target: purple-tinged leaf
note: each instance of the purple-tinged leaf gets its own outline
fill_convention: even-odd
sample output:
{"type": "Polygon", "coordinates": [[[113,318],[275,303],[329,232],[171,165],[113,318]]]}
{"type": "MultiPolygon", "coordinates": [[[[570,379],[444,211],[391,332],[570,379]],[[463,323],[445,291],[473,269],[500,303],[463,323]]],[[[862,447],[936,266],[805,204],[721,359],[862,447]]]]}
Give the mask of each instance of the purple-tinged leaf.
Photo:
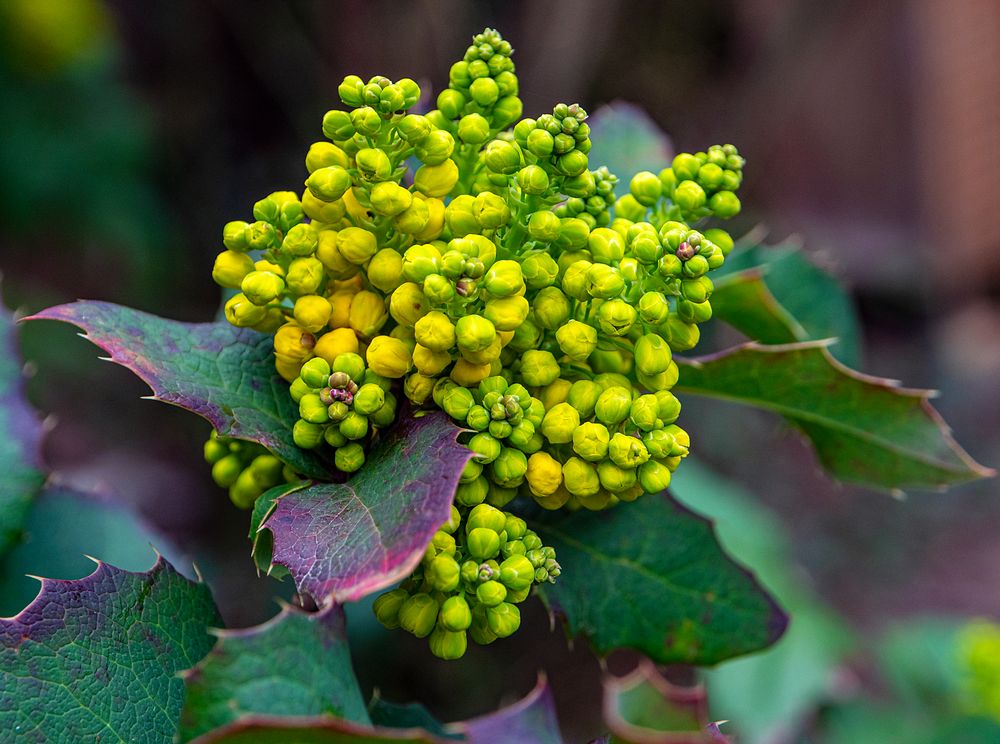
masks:
{"type": "Polygon", "coordinates": [[[13,321],[6,309],[0,306],[0,474],[0,556],[17,541],[33,497],[45,481],[40,455],[41,425],[35,413],[28,404],[25,395],[21,358],[13,321]]]}
{"type": "Polygon", "coordinates": [[[271,531],[273,548],[272,562],[285,567],[292,576],[299,592],[313,598],[319,605],[354,601],[403,579],[412,572],[437,528],[447,521],[458,480],[471,452],[456,441],[460,430],[442,412],[416,418],[405,417],[376,444],[361,471],[345,484],[326,483],[298,489],[278,497],[270,514],[264,520],[260,529],[271,531]]]}
{"type": "Polygon", "coordinates": [[[783,636],[788,617],[748,571],[734,562],[719,546],[711,524],[664,494],[647,494],[636,500],[601,512],[545,513],[533,526],[547,544],[554,547],[563,570],[556,583],[543,585],[540,592],[548,607],[565,618],[570,634],[585,636],[600,655],[621,648],[635,649],[657,662],[709,665],[768,647],[783,636]]]}
{"type": "Polygon", "coordinates": [[[526,697],[514,704],[488,715],[447,726],[448,730],[465,735],[470,744],[493,744],[499,742],[530,742],[534,744],[563,744],[551,692],[545,677],[540,675],[536,686],[526,697]]]}
{"type": "Polygon", "coordinates": [[[702,687],[683,687],[672,684],[660,675],[652,663],[644,659],[635,671],[624,677],[605,675],[603,701],[604,719],[615,741],[624,744],[727,744],[731,740],[722,734],[718,724],[708,721],[706,694],[702,687]]]}
{"type": "Polygon", "coordinates": [[[240,630],[218,630],[216,646],[198,665],[184,674],[187,693],[180,728],[180,741],[186,741],[249,715],[285,716],[331,716],[362,724],[370,724],[370,719],[351,665],[342,608],[334,605],[320,613],[309,614],[286,605],[278,615],[262,625],[240,630]]]}
{"type": "Polygon", "coordinates": [[[453,740],[439,738],[419,729],[396,729],[374,728],[330,717],[308,717],[248,716],[238,721],[216,729],[194,740],[189,744],[398,744],[402,742],[409,744],[454,744],[453,740]]]}
{"type": "Polygon", "coordinates": [[[929,402],[933,391],[904,389],[896,381],[864,375],[848,368],[829,355],[829,340],[772,346],[751,343],[705,357],[680,360],[680,378],[675,391],[708,396],[771,410],[798,427],[811,441],[823,466],[840,480],[893,491],[910,487],[943,489],[956,484],[995,475],[994,471],[979,464],[954,441],[949,428],[929,402]]]}
{"type": "Polygon", "coordinates": [[[0,618],[0,731],[19,743],[119,741],[172,743],[183,702],[184,683],[177,673],[196,664],[211,648],[214,640],[206,628],[222,624],[207,587],[182,577],[161,557],[147,573],[131,573],[100,562],[93,574],[78,580],[43,579],[39,596],[14,618],[0,618]]]}
{"type": "Polygon", "coordinates": [[[111,360],[129,369],[152,388],[154,399],[173,404],[203,416],[223,435],[262,444],[304,476],[318,478],[330,477],[330,469],[315,453],[296,447],[292,437],[292,427],[298,416],[297,407],[289,395],[288,386],[274,370],[271,336],[244,329],[238,329],[225,322],[191,324],[162,318],[107,302],[82,301],[49,308],[27,319],[48,319],[68,322],[82,329],[86,338],[109,354],[111,360]]]}

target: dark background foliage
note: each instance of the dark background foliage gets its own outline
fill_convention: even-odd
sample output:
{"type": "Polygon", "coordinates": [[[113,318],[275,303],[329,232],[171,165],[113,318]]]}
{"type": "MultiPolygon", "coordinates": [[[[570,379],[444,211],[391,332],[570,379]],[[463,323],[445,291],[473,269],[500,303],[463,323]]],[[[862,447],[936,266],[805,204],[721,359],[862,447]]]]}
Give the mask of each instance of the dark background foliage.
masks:
{"type": "MultiPolygon", "coordinates": [[[[712,3],[573,0],[534,2],[276,2],[223,0],[150,3],[125,0],[6,0],[0,7],[0,252],[6,304],[28,312],[79,297],[111,300],[181,320],[208,320],[217,312],[219,293],[209,276],[224,221],[245,218],[255,198],[302,182],[304,156],[344,74],[410,76],[436,93],[473,32],[493,25],[512,41],[527,114],[539,114],[557,101],[578,101],[589,109],[619,99],[643,105],[681,150],[734,141],[749,161],[738,230],[766,224],[771,240],[799,239],[855,293],[863,322],[866,371],[941,390],[940,409],[974,457],[991,466],[1000,463],[1000,215],[993,202],[1000,152],[991,144],[1000,132],[1000,10],[991,0],[946,4],[931,0],[750,0],[712,3]]],[[[820,473],[806,445],[768,416],[691,401],[684,414],[701,460],[745,486],[783,517],[793,537],[796,556],[821,595],[871,639],[894,620],[926,612],[1000,617],[1000,546],[995,482],[983,481],[946,495],[914,493],[902,501],[833,483],[820,473]]],[[[134,504],[186,553],[198,559],[229,625],[245,625],[273,614],[271,598],[289,587],[253,578],[243,515],[212,484],[199,452],[209,426],[183,412],[137,400],[147,391],[125,371],[95,362],[93,349],[54,324],[33,324],[22,331],[26,355],[37,373],[31,388],[34,403],[53,417],[44,455],[60,479],[112,491],[134,504]]],[[[359,677],[394,699],[420,699],[449,719],[483,711],[507,693],[527,691],[539,666],[549,669],[564,718],[587,723],[600,666],[587,650],[567,647],[535,602],[518,637],[451,667],[431,660],[419,642],[377,629],[361,609],[352,624],[359,677]]],[[[859,659],[857,677],[875,694],[880,684],[859,659]]]]}

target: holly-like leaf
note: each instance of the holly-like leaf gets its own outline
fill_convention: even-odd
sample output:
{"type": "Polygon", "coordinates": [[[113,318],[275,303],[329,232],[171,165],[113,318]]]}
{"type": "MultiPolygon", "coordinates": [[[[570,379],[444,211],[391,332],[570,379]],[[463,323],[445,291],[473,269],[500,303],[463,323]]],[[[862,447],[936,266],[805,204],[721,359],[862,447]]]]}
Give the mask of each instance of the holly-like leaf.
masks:
{"type": "Polygon", "coordinates": [[[809,342],[776,346],[764,346],[752,343],[702,358],[681,361],[677,391],[719,398],[775,411],[799,428],[811,441],[823,466],[839,480],[893,490],[908,488],[940,488],[996,474],[974,461],[952,438],[950,430],[929,402],[932,391],[905,389],[894,381],[863,375],[837,362],[827,350],[828,342],[809,342]]]}
{"type": "Polygon", "coordinates": [[[48,319],[64,321],[83,329],[86,338],[108,353],[111,360],[129,369],[152,388],[154,399],[173,404],[203,416],[223,435],[262,444],[304,476],[322,478],[330,476],[330,469],[315,453],[296,447],[292,437],[292,427],[298,416],[297,408],[289,394],[287,385],[274,370],[271,336],[244,329],[237,329],[225,322],[191,324],[170,320],[107,302],[82,301],[47,309],[28,319],[48,319]]]}
{"type": "Polygon", "coordinates": [[[398,744],[402,742],[409,744],[454,744],[453,740],[439,738],[419,729],[378,729],[333,718],[292,718],[268,716],[249,716],[226,726],[221,727],[191,741],[191,744],[398,744]]]}
{"type": "Polygon", "coordinates": [[[4,554],[17,541],[33,497],[45,480],[40,456],[41,425],[35,413],[28,404],[25,395],[21,361],[13,319],[4,307],[0,306],[0,474],[0,555],[4,554]]]}
{"type": "Polygon", "coordinates": [[[389,729],[421,729],[441,738],[458,741],[465,741],[465,737],[461,734],[448,732],[443,724],[439,721],[421,704],[417,703],[399,704],[389,702],[381,698],[376,690],[375,696],[369,704],[368,711],[373,724],[377,727],[389,729]]]}
{"type": "Polygon", "coordinates": [[[627,193],[629,180],[637,171],[648,170],[656,173],[669,165],[673,156],[673,147],[668,137],[641,107],[622,101],[616,101],[598,108],[589,118],[593,147],[589,154],[591,167],[605,166],[622,180],[617,191],[619,195],[627,193]]]}
{"type": "Polygon", "coordinates": [[[707,721],[707,700],[703,687],[683,687],[672,684],[658,673],[654,665],[644,659],[632,673],[624,677],[605,676],[603,682],[603,703],[604,719],[613,736],[612,740],[621,744],[727,744],[731,739],[721,734],[718,726],[707,721]]]}
{"type": "Polygon", "coordinates": [[[464,734],[471,744],[491,744],[495,742],[530,742],[534,744],[563,744],[551,692],[545,677],[540,675],[535,687],[526,697],[514,704],[491,714],[448,726],[449,730],[464,734]]]}
{"type": "Polygon", "coordinates": [[[643,496],[635,502],[604,511],[549,515],[535,527],[556,552],[563,571],[557,581],[542,588],[542,597],[551,608],[565,617],[570,633],[586,636],[600,654],[624,647],[637,650],[659,663],[712,664],[770,646],[783,634],[788,620],[774,601],[747,571],[734,563],[718,545],[710,523],[686,509],[665,494],[643,496]]]}
{"type": "Polygon", "coordinates": [[[0,620],[0,731],[18,742],[172,742],[183,702],[184,683],[177,673],[196,664],[211,648],[213,641],[206,628],[222,623],[206,586],[184,578],[161,557],[147,573],[130,573],[101,562],[90,576],[77,580],[43,579],[39,596],[17,616],[0,620]]]}
{"type": "Polygon", "coordinates": [[[734,251],[728,258],[716,282],[712,300],[713,316],[737,328],[752,340],[767,344],[779,344],[833,338],[838,340],[831,350],[839,360],[850,366],[857,366],[860,362],[860,329],[856,311],[850,298],[835,278],[812,262],[796,245],[770,246],[755,244],[734,251]]]}
{"type": "Polygon", "coordinates": [[[397,582],[412,572],[437,528],[448,520],[457,483],[471,452],[457,441],[458,430],[442,412],[417,418],[405,417],[372,449],[363,469],[345,484],[323,483],[281,494],[260,528],[272,532],[272,562],[285,567],[292,576],[299,592],[308,595],[321,605],[352,601],[397,582]]]}
{"type": "Polygon", "coordinates": [[[23,538],[0,563],[0,616],[16,614],[38,594],[38,581],[27,574],[64,579],[82,578],[93,571],[93,562],[88,556],[104,561],[124,570],[143,571],[155,558],[154,549],[176,565],[181,565],[177,551],[166,539],[147,524],[131,509],[107,496],[83,493],[64,487],[48,486],[33,501],[24,525],[23,538]]]}
{"type": "Polygon", "coordinates": [[[370,725],[370,719],[351,665],[342,609],[336,605],[320,613],[308,614],[286,605],[276,617],[262,625],[242,630],[218,630],[216,646],[198,665],[184,674],[187,694],[179,728],[182,742],[249,715],[292,716],[330,716],[370,725]]]}

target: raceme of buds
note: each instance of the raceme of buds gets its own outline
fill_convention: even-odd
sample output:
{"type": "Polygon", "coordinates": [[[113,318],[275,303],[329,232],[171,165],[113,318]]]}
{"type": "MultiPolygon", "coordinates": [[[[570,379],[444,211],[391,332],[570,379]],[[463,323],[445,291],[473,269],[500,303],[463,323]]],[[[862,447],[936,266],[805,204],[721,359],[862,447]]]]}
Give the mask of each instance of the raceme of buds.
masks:
{"type": "MultiPolygon", "coordinates": [[[[523,118],[511,45],[489,28],[475,37],[426,114],[409,113],[422,94],[414,80],[348,76],[337,90],[343,106],[323,116],[322,139],[308,147],[301,190],[273,192],[254,204],[248,216],[228,223],[211,273],[218,284],[235,291],[223,308],[231,324],[273,334],[275,365],[299,411],[292,433],[297,446],[316,451],[344,474],[360,471],[379,432],[393,424],[404,398],[415,414],[440,408],[466,431],[460,438],[474,453],[455,494],[458,518],[475,527],[431,544],[435,552],[401,588],[383,595],[375,605],[380,621],[428,638],[433,653],[449,659],[464,654],[468,636],[481,644],[512,633],[519,623],[515,597],[559,573],[553,557],[540,558],[543,547],[475,514],[498,513],[520,496],[548,509],[602,509],[666,488],[691,444],[678,422],[681,405],[671,392],[679,377],[674,354],[692,350],[712,313],[713,271],[722,266],[735,243],[714,221],[738,215],[744,160],[733,145],[713,145],[702,152],[678,154],[661,172],[642,171],[625,180],[590,162],[591,132],[583,107],[561,103],[536,118],[523,118]]],[[[273,462],[261,460],[247,476],[251,463],[223,452],[212,473],[246,507],[276,477],[273,462]]]]}

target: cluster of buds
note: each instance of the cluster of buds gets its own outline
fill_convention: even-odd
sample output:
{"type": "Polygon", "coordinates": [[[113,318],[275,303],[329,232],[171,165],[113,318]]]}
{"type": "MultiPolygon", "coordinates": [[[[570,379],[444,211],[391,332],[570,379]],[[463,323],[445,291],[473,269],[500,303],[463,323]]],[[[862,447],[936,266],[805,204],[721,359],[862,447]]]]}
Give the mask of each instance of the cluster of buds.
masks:
{"type": "Polygon", "coordinates": [[[418,569],[400,587],[378,596],[373,607],[377,619],[388,628],[401,628],[420,638],[427,637],[432,654],[444,659],[457,659],[465,654],[469,637],[478,644],[485,645],[514,633],[520,625],[520,612],[517,606],[527,598],[536,584],[554,580],[561,574],[554,550],[543,545],[539,536],[528,528],[524,520],[487,504],[479,504],[468,511],[453,507],[451,519],[435,534],[418,569]]]}
{"type": "Polygon", "coordinates": [[[292,469],[270,453],[262,446],[254,443],[223,437],[213,432],[204,445],[204,458],[211,466],[212,479],[221,487],[228,489],[231,500],[238,508],[249,508],[262,493],[280,484],[299,480],[292,469]]]}
{"type": "Polygon", "coordinates": [[[275,365],[300,407],[294,441],[305,448],[333,448],[331,462],[348,474],[361,467],[376,430],[391,425],[399,399],[418,412],[440,408],[470,432],[460,435],[476,455],[464,470],[454,502],[459,509],[504,508],[520,495],[545,507],[601,509],[665,488],[691,443],[677,423],[681,405],[670,391],[679,377],[673,354],[696,346],[700,324],[711,317],[712,271],[720,267],[734,244],[727,231],[701,222],[736,215],[744,161],[730,144],[679,156],[659,174],[641,172],[629,181],[629,194],[616,198],[617,177],[605,168],[589,169],[590,128],[581,106],[561,104],[536,118],[523,118],[510,47],[495,31],[486,30],[451,69],[449,87],[437,96],[437,108],[423,115],[407,112],[420,97],[420,88],[410,79],[346,77],[338,92],[348,110],[332,110],[323,117],[324,141],[311,145],[305,163],[308,174],[302,193],[276,192],[253,206],[254,221],[228,223],[213,275],[224,286],[240,291],[225,304],[229,322],[274,334],[275,365]]]}
{"type": "Polygon", "coordinates": [[[355,472],[365,463],[366,449],[377,431],[392,424],[395,419],[397,400],[391,390],[393,382],[367,366],[361,356],[353,352],[331,354],[331,362],[319,355],[305,362],[290,389],[291,397],[298,403],[300,417],[293,427],[293,439],[297,445],[306,449],[316,449],[325,443],[332,448],[336,469],[346,473],[355,472]]]}

